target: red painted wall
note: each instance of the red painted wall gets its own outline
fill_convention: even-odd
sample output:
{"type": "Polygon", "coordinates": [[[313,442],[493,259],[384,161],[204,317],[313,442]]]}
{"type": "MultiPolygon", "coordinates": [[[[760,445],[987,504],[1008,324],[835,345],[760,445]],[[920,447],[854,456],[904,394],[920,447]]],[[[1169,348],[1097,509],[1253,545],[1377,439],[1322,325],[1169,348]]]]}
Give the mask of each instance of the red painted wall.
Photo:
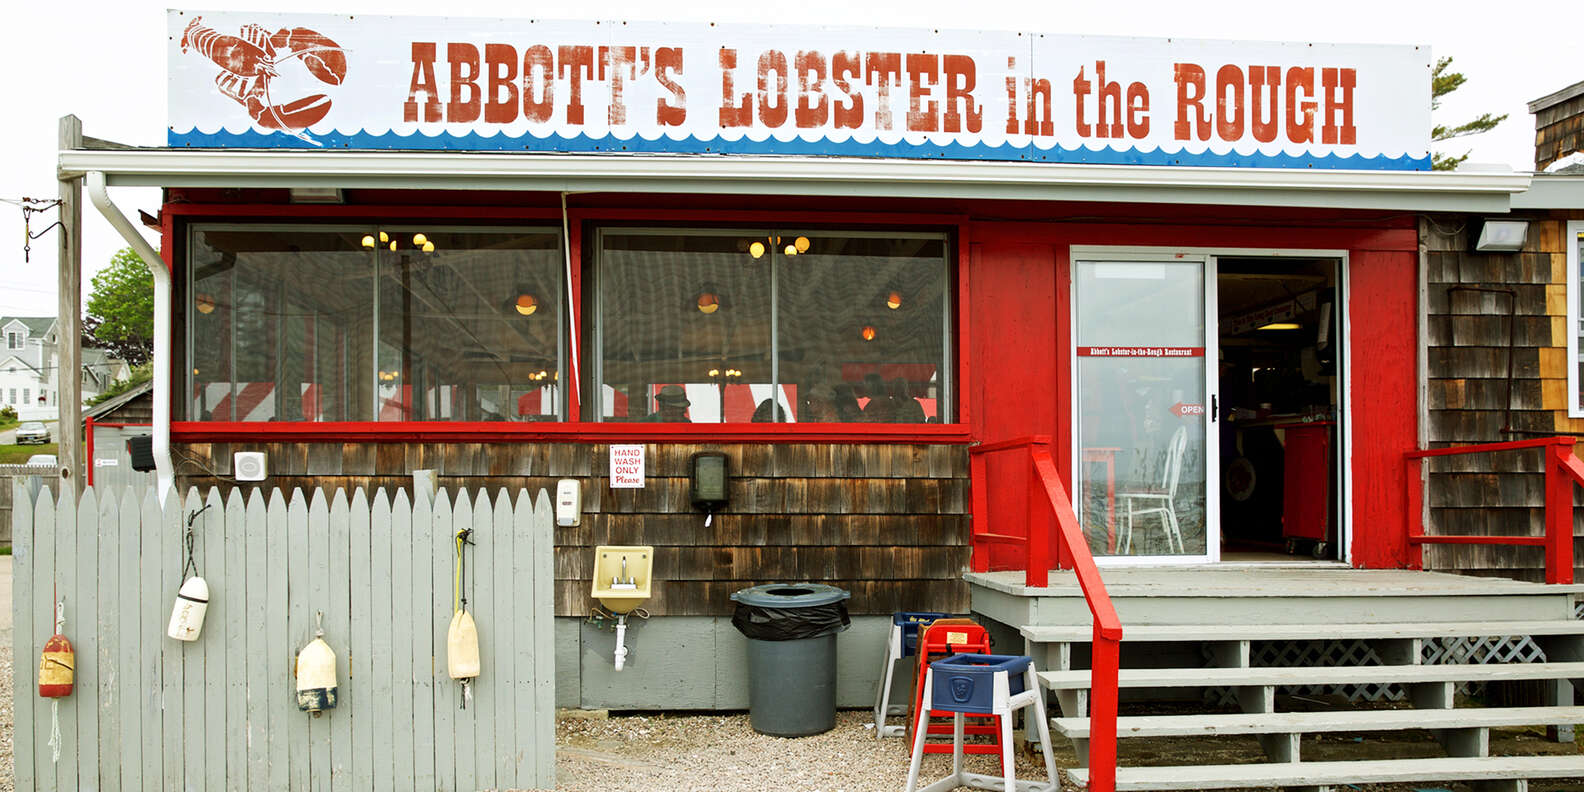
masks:
{"type": "MultiPolygon", "coordinates": [[[[1402,454],[1416,448],[1416,292],[1417,237],[1410,218],[1371,219],[1331,213],[1292,213],[1237,225],[1238,209],[1225,209],[1218,223],[1179,224],[1169,209],[1155,208],[1156,218],[1133,224],[1118,224],[1111,218],[1089,223],[982,222],[971,225],[976,249],[968,313],[973,341],[967,372],[977,405],[972,426],[975,439],[987,443],[1038,434],[1051,435],[1064,479],[1070,472],[1070,246],[1140,246],[1170,248],[1326,250],[1348,252],[1351,398],[1347,414],[1353,434],[1353,559],[1361,567],[1401,567],[1407,562],[1404,532],[1405,485],[1402,454]]],[[[994,531],[1021,534],[1027,476],[1020,463],[990,467],[989,503],[994,531]],[[1007,515],[1015,525],[1008,527],[998,515],[1007,515]]],[[[996,547],[992,568],[1014,561],[1013,547],[996,547]]],[[[1183,211],[1202,214],[1203,207],[1183,211]]]]}
{"type": "Polygon", "coordinates": [[[1398,568],[1407,564],[1406,521],[1406,474],[1402,453],[1417,448],[1416,323],[1417,297],[1417,255],[1415,251],[1357,249],[1350,256],[1349,322],[1352,359],[1351,402],[1353,478],[1353,565],[1366,568],[1398,568]]]}
{"type": "MultiPolygon", "coordinates": [[[[575,197],[570,226],[580,231],[582,223],[656,221],[700,224],[775,222],[892,228],[915,225],[958,229],[969,263],[959,284],[961,406],[967,425],[899,429],[884,436],[894,442],[992,442],[1030,435],[1049,435],[1063,476],[1070,472],[1070,245],[1168,248],[1329,250],[1349,253],[1352,400],[1347,418],[1352,422],[1354,561],[1365,568],[1405,565],[1403,453],[1416,447],[1415,335],[1417,238],[1413,215],[1324,210],[1174,205],[1054,204],[1045,202],[766,198],[730,196],[650,196],[609,194],[575,197]]],[[[468,193],[465,208],[435,209],[456,195],[353,191],[345,207],[290,206],[283,191],[174,191],[164,210],[165,251],[175,251],[188,218],[382,218],[430,214],[541,222],[560,217],[553,194],[468,193]]],[[[453,432],[501,433],[500,441],[530,439],[517,426],[337,426],[283,426],[286,432],[393,440],[405,430],[430,438],[453,432]]],[[[1025,512],[1028,480],[1024,461],[1010,458],[991,464],[990,507],[1017,516],[1025,512]]],[[[196,442],[261,434],[260,426],[178,423],[177,438],[196,442]]],[[[853,437],[845,427],[829,436],[781,427],[738,438],[761,442],[839,442],[853,437]]],[[[586,431],[603,437],[612,427],[585,425],[534,425],[551,437],[576,441],[586,431]]]]}

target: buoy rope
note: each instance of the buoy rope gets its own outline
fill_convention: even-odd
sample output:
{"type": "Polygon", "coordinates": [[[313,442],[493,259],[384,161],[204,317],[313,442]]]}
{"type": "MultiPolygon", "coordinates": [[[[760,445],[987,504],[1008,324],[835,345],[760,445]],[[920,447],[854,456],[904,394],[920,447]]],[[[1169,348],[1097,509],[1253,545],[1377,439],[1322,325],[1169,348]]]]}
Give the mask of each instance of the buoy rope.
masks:
{"type": "Polygon", "coordinates": [[[461,529],[455,535],[456,559],[454,578],[454,612],[464,610],[467,604],[467,599],[464,592],[465,572],[465,560],[464,545],[475,544],[469,539],[472,529],[461,529]]]}
{"type": "Polygon", "coordinates": [[[185,557],[182,573],[182,579],[199,576],[199,572],[195,557],[195,534],[193,526],[198,516],[211,508],[212,502],[190,513],[187,519],[184,539],[185,557]],[[187,573],[191,570],[191,576],[187,573]]]}

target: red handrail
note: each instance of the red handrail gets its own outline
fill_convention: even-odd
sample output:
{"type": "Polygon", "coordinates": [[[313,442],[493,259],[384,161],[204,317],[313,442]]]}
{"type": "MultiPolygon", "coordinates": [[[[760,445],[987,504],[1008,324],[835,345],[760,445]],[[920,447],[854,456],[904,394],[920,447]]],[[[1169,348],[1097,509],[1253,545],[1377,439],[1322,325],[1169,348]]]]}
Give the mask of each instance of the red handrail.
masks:
{"type": "Polygon", "coordinates": [[[1573,486],[1584,485],[1584,465],[1573,452],[1576,439],[1572,437],[1547,437],[1527,440],[1457,446],[1413,451],[1405,454],[1408,496],[1406,523],[1410,568],[1423,569],[1423,544],[1498,544],[1520,546],[1540,546],[1545,548],[1545,579],[1547,583],[1573,583],[1573,486]],[[1424,533],[1422,463],[1424,458],[1527,449],[1544,448],[1545,466],[1545,532],[1543,536],[1499,536],[1429,535],[1424,533]]]}
{"type": "Polygon", "coordinates": [[[970,451],[973,497],[972,570],[980,572],[989,570],[989,544],[1024,544],[1025,585],[1044,588],[1048,583],[1050,537],[1048,521],[1039,518],[1046,507],[1055,519],[1060,560],[1073,570],[1093,618],[1090,700],[1089,789],[1093,792],[1115,792],[1117,759],[1117,720],[1119,657],[1123,630],[1051,454],[1049,436],[1036,436],[972,447],[970,451]],[[989,532],[986,455],[1027,449],[1030,482],[1024,535],[989,532]]]}

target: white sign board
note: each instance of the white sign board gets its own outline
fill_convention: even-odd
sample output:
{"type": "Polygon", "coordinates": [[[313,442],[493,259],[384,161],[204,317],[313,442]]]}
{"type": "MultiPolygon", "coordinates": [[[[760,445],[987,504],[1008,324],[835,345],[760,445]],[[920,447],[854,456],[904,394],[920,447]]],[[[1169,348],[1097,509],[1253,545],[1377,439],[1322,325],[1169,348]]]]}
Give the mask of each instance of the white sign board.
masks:
{"type": "Polygon", "coordinates": [[[609,455],[609,480],[611,488],[643,488],[645,484],[645,445],[611,445],[609,455]]]}
{"type": "Polygon", "coordinates": [[[1431,52],[1426,47],[1124,38],[1013,32],[978,32],[770,25],[519,20],[170,11],[169,16],[169,146],[180,147],[392,149],[841,156],[1123,164],[1364,169],[1429,169],[1431,52]]]}

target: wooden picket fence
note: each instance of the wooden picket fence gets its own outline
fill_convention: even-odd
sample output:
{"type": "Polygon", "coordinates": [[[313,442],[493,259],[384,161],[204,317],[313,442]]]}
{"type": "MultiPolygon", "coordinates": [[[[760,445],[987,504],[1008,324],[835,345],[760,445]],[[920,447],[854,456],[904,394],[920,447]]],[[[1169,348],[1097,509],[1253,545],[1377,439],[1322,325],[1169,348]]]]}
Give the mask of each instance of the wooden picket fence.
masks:
{"type": "Polygon", "coordinates": [[[459,790],[553,788],[552,505],[547,493],[437,495],[336,494],[270,493],[171,496],[162,506],[152,491],[40,493],[36,500],[19,488],[14,493],[15,780],[17,789],[190,790],[459,790]],[[466,565],[468,603],[479,625],[482,668],[467,709],[446,670],[445,636],[452,616],[456,532],[473,529],[466,565]],[[296,654],[312,637],[321,612],[326,640],[338,654],[339,706],[317,718],[297,709],[293,671],[296,654]],[[165,635],[182,572],[186,518],[207,506],[194,521],[195,559],[213,594],[200,639],[187,644],[165,635]],[[43,643],[53,632],[53,597],[65,599],[65,631],[77,652],[75,691],[68,699],[39,699],[35,679],[43,643]],[[51,759],[51,702],[59,702],[60,758],[51,759]]]}

